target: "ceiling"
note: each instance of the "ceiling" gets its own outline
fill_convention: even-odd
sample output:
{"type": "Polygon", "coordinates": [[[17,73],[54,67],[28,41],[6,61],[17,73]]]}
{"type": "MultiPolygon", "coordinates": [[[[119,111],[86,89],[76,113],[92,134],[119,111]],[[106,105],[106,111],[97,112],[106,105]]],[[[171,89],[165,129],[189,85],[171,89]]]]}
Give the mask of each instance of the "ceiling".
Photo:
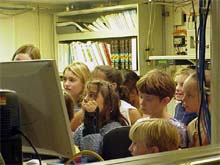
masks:
{"type": "Polygon", "coordinates": [[[94,1],[92,2],[97,1],[104,1],[102,0],[0,0],[0,3],[12,3],[10,2],[17,3],[33,3],[48,4],[66,4],[80,2],[89,2],[94,1]]]}
{"type": "Polygon", "coordinates": [[[27,8],[31,8],[37,5],[45,9],[64,9],[68,6],[70,6],[79,9],[77,8],[82,8],[100,5],[105,4],[109,4],[113,2],[117,2],[120,0],[0,0],[0,10],[17,10],[27,8]]]}

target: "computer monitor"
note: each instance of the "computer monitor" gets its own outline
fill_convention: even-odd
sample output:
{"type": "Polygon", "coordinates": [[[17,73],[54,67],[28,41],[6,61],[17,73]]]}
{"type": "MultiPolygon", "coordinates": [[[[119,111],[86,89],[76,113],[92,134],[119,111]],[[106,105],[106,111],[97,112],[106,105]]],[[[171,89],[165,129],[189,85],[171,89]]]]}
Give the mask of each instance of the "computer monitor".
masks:
{"type": "MultiPolygon", "coordinates": [[[[56,65],[54,60],[36,60],[28,61],[0,62],[0,89],[8,89],[16,91],[21,105],[21,130],[31,141],[36,148],[39,154],[43,154],[69,158],[74,154],[73,142],[72,137],[67,111],[65,105],[64,98],[60,83],[59,76],[56,65]]],[[[30,146],[25,139],[22,139],[22,152],[34,152],[30,146]]]]}

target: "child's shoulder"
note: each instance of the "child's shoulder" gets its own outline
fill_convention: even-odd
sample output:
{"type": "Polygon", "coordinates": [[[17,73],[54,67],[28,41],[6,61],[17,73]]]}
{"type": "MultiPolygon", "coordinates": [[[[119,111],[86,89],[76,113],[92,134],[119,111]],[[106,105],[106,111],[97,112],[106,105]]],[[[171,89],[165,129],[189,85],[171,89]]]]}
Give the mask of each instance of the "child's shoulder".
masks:
{"type": "Polygon", "coordinates": [[[171,122],[171,123],[177,127],[185,127],[184,123],[183,123],[172,117],[168,120],[171,122]]]}

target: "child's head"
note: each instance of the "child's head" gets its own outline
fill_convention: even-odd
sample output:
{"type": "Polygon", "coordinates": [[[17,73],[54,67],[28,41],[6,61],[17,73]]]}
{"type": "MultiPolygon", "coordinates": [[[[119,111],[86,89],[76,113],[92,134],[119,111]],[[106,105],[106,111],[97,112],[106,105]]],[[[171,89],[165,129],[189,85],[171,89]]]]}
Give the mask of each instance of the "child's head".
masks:
{"type": "Polygon", "coordinates": [[[96,101],[100,112],[99,117],[100,124],[101,126],[111,121],[117,121],[121,123],[122,125],[126,125],[126,120],[121,114],[119,108],[120,104],[120,100],[118,95],[112,87],[112,86],[109,82],[102,80],[91,80],[93,81],[88,81],[85,91],[86,95],[84,99],[84,101],[88,102],[90,100],[94,100],[96,101]]]}
{"type": "Polygon", "coordinates": [[[156,118],[152,118],[144,121],[138,122],[135,123],[131,128],[129,133],[129,137],[132,141],[132,143],[129,148],[130,151],[132,155],[140,155],[152,153],[174,150],[178,149],[180,141],[180,138],[179,133],[176,127],[167,120],[163,119],[156,118]]]}
{"type": "Polygon", "coordinates": [[[92,72],[92,78],[95,79],[99,79],[104,80],[110,82],[113,87],[118,94],[119,94],[120,98],[126,101],[128,101],[129,94],[128,89],[122,86],[122,81],[123,83],[122,76],[122,75],[120,71],[116,69],[111,66],[107,65],[98,65],[100,66],[96,66],[92,72]]]}
{"type": "Polygon", "coordinates": [[[116,92],[117,90],[120,86],[122,83],[122,76],[120,72],[121,71],[119,71],[112,67],[108,65],[98,65],[100,66],[96,66],[92,72],[92,78],[97,79],[99,79],[107,81],[113,83],[115,83],[116,88],[116,92]]]}
{"type": "Polygon", "coordinates": [[[167,104],[168,104],[173,97],[175,92],[175,83],[171,76],[166,73],[166,72],[156,69],[150,71],[138,80],[137,84],[136,84],[139,91],[139,93],[140,107],[144,114],[150,115],[150,116],[156,113],[162,113],[164,109],[166,109],[167,104]]]}
{"type": "Polygon", "coordinates": [[[40,59],[41,57],[40,51],[39,48],[38,48],[31,44],[25,44],[27,45],[23,45],[17,49],[12,58],[13,61],[24,60],[29,60],[40,59]]]}
{"type": "Polygon", "coordinates": [[[130,103],[137,108],[139,108],[139,98],[138,91],[136,85],[136,84],[140,77],[133,71],[132,70],[124,69],[125,70],[121,70],[123,81],[123,85],[126,86],[129,92],[129,98],[128,102],[130,103]]]}
{"type": "Polygon", "coordinates": [[[195,72],[195,70],[190,68],[184,68],[180,69],[180,70],[176,72],[175,76],[176,88],[175,95],[175,99],[179,101],[182,101],[183,97],[183,84],[185,80],[191,73],[195,72]]]}
{"type": "Polygon", "coordinates": [[[198,113],[198,112],[200,108],[200,104],[201,98],[200,94],[198,81],[197,74],[198,73],[194,73],[187,77],[188,78],[184,81],[183,88],[183,94],[184,92],[183,99],[183,106],[185,107],[186,111],[190,112],[194,112],[198,113]]]}
{"type": "Polygon", "coordinates": [[[69,65],[64,69],[63,74],[63,86],[66,91],[71,95],[77,104],[80,104],[81,101],[83,96],[82,96],[84,88],[84,87],[86,83],[90,78],[90,71],[86,65],[84,63],[80,62],[73,62],[73,63],[69,65]]]}

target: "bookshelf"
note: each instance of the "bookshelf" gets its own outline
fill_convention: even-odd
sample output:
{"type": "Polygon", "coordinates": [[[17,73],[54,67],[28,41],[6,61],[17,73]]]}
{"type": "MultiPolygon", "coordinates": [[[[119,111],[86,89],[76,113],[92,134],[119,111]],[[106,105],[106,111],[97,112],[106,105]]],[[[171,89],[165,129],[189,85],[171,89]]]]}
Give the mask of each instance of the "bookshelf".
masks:
{"type": "MultiPolygon", "coordinates": [[[[58,63],[60,73],[64,67],[73,60],[73,45],[78,44],[86,48],[88,44],[99,43],[106,43],[112,61],[111,65],[119,69],[123,69],[124,68],[133,70],[142,75],[151,68],[146,61],[148,59],[146,51],[147,40],[147,36],[150,25],[149,19],[150,15],[149,11],[150,7],[148,4],[121,4],[121,5],[78,10],[55,13],[54,17],[55,41],[55,57],[58,63]],[[113,41],[117,41],[125,45],[118,49],[120,53],[112,56],[111,55],[115,53],[115,46],[112,45],[113,41]],[[126,48],[127,40],[132,43],[130,52],[125,52],[129,49],[126,48]],[[66,57],[68,56],[66,52],[62,52],[62,50],[70,51],[70,57],[66,57]],[[118,67],[117,61],[118,57],[120,65],[118,67]],[[65,60],[67,62],[62,62],[61,60],[65,60]],[[59,47],[63,44],[66,46],[61,46],[62,48],[59,47]],[[126,64],[127,61],[130,64],[126,64]]],[[[152,33],[154,36],[152,41],[155,45],[153,55],[157,55],[162,54],[162,40],[158,38],[162,37],[162,11],[161,6],[157,5],[155,8],[155,23],[156,25],[152,33]]],[[[82,54],[79,56],[84,56],[84,52],[91,54],[91,52],[97,52],[97,50],[94,51],[89,48],[88,49],[76,54],[82,54]]],[[[93,64],[98,65],[99,63],[93,64]]]]}

